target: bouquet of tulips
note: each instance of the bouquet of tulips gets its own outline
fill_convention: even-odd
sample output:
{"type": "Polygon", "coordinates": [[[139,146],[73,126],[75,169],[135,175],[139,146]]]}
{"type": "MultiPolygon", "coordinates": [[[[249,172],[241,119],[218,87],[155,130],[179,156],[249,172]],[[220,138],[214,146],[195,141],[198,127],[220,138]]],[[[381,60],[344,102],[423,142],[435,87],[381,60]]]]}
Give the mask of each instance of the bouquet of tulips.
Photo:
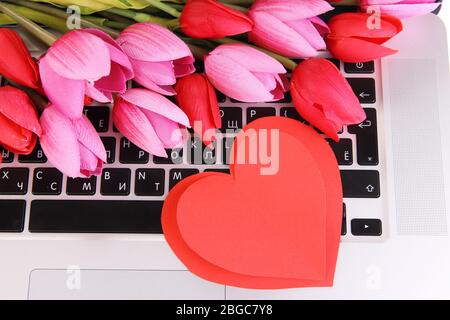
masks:
{"type": "MultiPolygon", "coordinates": [[[[30,154],[38,140],[49,161],[69,177],[87,177],[100,174],[106,158],[106,151],[98,134],[83,112],[83,107],[90,104],[113,103],[114,126],[135,145],[156,156],[167,157],[166,150],[180,145],[183,141],[183,130],[192,126],[208,146],[214,138],[204,135],[205,131],[221,127],[216,90],[233,99],[245,102],[271,102],[281,100],[290,91],[296,109],[303,118],[335,141],[342,126],[363,122],[365,114],[349,85],[331,61],[315,57],[322,51],[328,50],[335,58],[348,62],[363,62],[396,53],[382,44],[401,31],[402,25],[399,19],[432,11],[438,6],[433,0],[361,0],[359,12],[335,15],[326,23],[319,16],[333,10],[332,1],[316,0],[145,0],[0,0],[0,25],[8,26],[17,24],[47,45],[49,49],[42,56],[33,58],[15,28],[0,27],[0,75],[8,81],[0,90],[0,143],[5,149],[17,154],[30,154]],[[203,62],[204,68],[196,69],[195,60],[203,62]],[[290,82],[286,75],[292,73],[290,82]],[[131,81],[138,85],[130,86],[131,81]]],[[[349,2],[336,0],[333,4],[349,2]]]]}

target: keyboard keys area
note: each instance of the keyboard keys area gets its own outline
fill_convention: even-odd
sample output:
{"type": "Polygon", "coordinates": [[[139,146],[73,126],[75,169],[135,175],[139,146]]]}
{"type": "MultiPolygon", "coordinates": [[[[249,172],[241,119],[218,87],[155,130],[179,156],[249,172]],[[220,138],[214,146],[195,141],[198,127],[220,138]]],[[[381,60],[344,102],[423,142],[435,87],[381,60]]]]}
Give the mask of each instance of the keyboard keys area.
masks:
{"type": "MultiPolygon", "coordinates": [[[[259,118],[276,115],[293,119],[308,124],[297,112],[288,98],[283,101],[263,104],[239,103],[219,94],[222,129],[214,149],[207,149],[193,133],[184,146],[178,149],[166,150],[169,158],[162,158],[151,155],[137,147],[113,128],[110,106],[92,106],[85,108],[85,113],[100,135],[107,151],[107,162],[100,177],[69,179],[50,165],[39,144],[29,156],[18,156],[0,148],[3,160],[0,170],[0,235],[10,233],[78,233],[161,234],[160,214],[165,196],[180,181],[194,174],[205,171],[228,173],[229,154],[235,134],[247,124],[259,118]]],[[[327,140],[335,154],[340,167],[344,197],[342,225],[342,240],[379,239],[383,234],[383,225],[386,215],[384,203],[384,176],[383,155],[380,151],[380,121],[382,112],[376,86],[377,62],[360,64],[342,64],[342,69],[351,86],[362,104],[368,118],[360,124],[350,126],[341,132],[339,142],[327,140]]]]}

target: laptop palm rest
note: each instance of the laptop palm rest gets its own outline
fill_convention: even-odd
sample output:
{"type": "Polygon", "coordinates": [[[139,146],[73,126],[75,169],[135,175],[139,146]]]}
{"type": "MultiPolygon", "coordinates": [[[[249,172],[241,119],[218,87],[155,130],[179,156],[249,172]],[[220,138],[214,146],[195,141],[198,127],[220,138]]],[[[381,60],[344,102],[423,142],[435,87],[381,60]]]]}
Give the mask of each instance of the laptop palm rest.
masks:
{"type": "Polygon", "coordinates": [[[72,269],[39,269],[31,271],[28,298],[32,300],[65,300],[80,299],[84,300],[99,299],[150,299],[154,300],[161,299],[181,299],[185,300],[208,299],[225,299],[225,287],[205,281],[186,271],[154,271],[144,270],[140,271],[130,270],[81,270],[73,267],[72,269]]]}

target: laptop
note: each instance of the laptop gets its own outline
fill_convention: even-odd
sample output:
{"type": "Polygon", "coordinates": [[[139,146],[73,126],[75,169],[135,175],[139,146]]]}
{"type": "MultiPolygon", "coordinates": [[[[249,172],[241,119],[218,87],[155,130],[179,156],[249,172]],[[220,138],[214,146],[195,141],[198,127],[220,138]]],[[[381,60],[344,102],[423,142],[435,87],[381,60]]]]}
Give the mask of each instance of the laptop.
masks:
{"type": "MultiPolygon", "coordinates": [[[[189,175],[209,170],[225,172],[233,135],[227,134],[220,138],[213,153],[205,152],[205,161],[193,163],[192,156],[202,145],[193,137],[181,149],[169,150],[170,159],[155,158],[136,147],[113,128],[110,106],[89,106],[84,111],[103,139],[108,153],[108,159],[101,176],[83,180],[68,179],[51,166],[38,145],[30,156],[18,156],[1,149],[3,160],[0,171],[0,299],[333,299],[450,298],[450,128],[450,82],[446,31],[440,17],[431,14],[404,21],[405,30],[387,44],[400,52],[378,61],[350,64],[332,59],[353,88],[368,117],[363,123],[346,127],[340,134],[340,143],[330,142],[340,166],[344,193],[341,243],[334,285],[329,288],[304,288],[284,290],[250,290],[214,284],[191,274],[170,250],[161,232],[160,213],[165,196],[174,185],[189,175]]],[[[239,129],[257,118],[276,115],[304,121],[294,109],[290,97],[274,103],[241,103],[219,94],[223,130],[239,129]]],[[[34,55],[39,56],[43,49],[34,40],[24,35],[34,55]]]]}

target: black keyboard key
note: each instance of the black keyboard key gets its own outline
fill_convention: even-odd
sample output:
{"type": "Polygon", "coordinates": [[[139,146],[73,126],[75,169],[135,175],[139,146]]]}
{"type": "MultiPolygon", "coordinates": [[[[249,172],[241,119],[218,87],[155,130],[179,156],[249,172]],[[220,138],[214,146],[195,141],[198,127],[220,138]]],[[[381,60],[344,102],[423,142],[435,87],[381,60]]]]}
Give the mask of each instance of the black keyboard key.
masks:
{"type": "Polygon", "coordinates": [[[165,171],[162,169],[137,169],[135,173],[135,194],[138,196],[161,196],[164,194],[165,186],[165,171]]]}
{"type": "Polygon", "coordinates": [[[67,181],[66,193],[69,195],[86,195],[84,196],[94,195],[96,192],[96,187],[97,177],[93,176],[89,178],[68,178],[67,181]]]}
{"type": "Polygon", "coordinates": [[[31,203],[29,230],[31,232],[50,233],[162,233],[162,229],[160,220],[163,201],[132,201],[64,200],[55,201],[47,200],[36,200],[31,203]]]}
{"type": "Polygon", "coordinates": [[[198,136],[193,136],[188,142],[188,150],[190,150],[189,155],[188,153],[189,159],[189,163],[197,165],[212,165],[216,163],[216,154],[215,149],[217,145],[216,141],[213,142],[213,148],[208,147],[203,144],[201,140],[198,136]]]}
{"type": "Polygon", "coordinates": [[[195,169],[171,169],[169,173],[169,188],[172,189],[177,183],[186,178],[192,175],[199,173],[199,170],[195,169]]]}
{"type": "Polygon", "coordinates": [[[25,216],[26,202],[23,200],[0,200],[0,232],[22,232],[24,229],[25,216]]]}
{"type": "Polygon", "coordinates": [[[350,126],[348,128],[349,133],[356,134],[357,152],[357,160],[359,165],[369,166],[379,165],[378,143],[377,132],[377,121],[376,110],[372,108],[364,108],[367,116],[366,120],[359,124],[350,126]]]}
{"type": "Polygon", "coordinates": [[[122,196],[130,194],[130,189],[131,169],[104,169],[102,174],[101,189],[100,191],[102,195],[109,196],[122,196]]]}
{"type": "Polygon", "coordinates": [[[104,145],[106,151],[107,159],[107,163],[109,164],[114,163],[116,155],[116,139],[113,137],[101,137],[101,139],[104,145]]]}
{"type": "Polygon", "coordinates": [[[235,138],[227,137],[223,139],[222,146],[222,158],[223,164],[230,164],[231,154],[232,146],[235,138]]]}
{"type": "Polygon", "coordinates": [[[346,206],[344,202],[343,205],[343,214],[342,221],[341,232],[341,236],[345,236],[347,233],[347,227],[346,210],[346,206]]]}
{"type": "Polygon", "coordinates": [[[284,94],[284,98],[278,101],[280,103],[291,103],[292,101],[292,97],[290,92],[289,91],[284,94]]]}
{"type": "Polygon", "coordinates": [[[42,149],[39,143],[37,143],[31,154],[27,155],[19,155],[19,162],[24,163],[45,163],[47,162],[47,158],[42,149]]]}
{"type": "Polygon", "coordinates": [[[214,172],[221,173],[230,174],[230,169],[205,169],[204,172],[214,172]]]}
{"type": "Polygon", "coordinates": [[[226,100],[226,96],[224,94],[217,90],[215,90],[217,98],[217,101],[220,103],[224,103],[226,100]]]}
{"type": "Polygon", "coordinates": [[[380,180],[378,171],[366,170],[341,170],[341,177],[342,181],[344,198],[376,198],[380,197],[380,180]]]}
{"type": "Polygon", "coordinates": [[[63,176],[61,172],[55,168],[37,168],[34,170],[32,192],[36,195],[59,195],[62,190],[62,186],[63,176]]]}
{"type": "Polygon", "coordinates": [[[367,104],[372,104],[376,102],[375,80],[371,78],[346,78],[352,88],[360,103],[367,104]]]}
{"type": "Polygon", "coordinates": [[[334,64],[339,71],[340,69],[340,60],[333,58],[328,58],[330,59],[326,59],[328,60],[334,64]]]}
{"type": "Polygon", "coordinates": [[[351,231],[353,235],[358,236],[381,236],[382,234],[382,225],[381,220],[377,219],[352,219],[351,222],[351,231]]]}
{"type": "Polygon", "coordinates": [[[375,62],[371,61],[370,62],[356,63],[345,63],[344,66],[345,72],[351,74],[370,74],[374,73],[374,63],[375,62]]]}
{"type": "Polygon", "coordinates": [[[264,117],[275,116],[276,114],[275,108],[265,107],[253,107],[247,109],[247,123],[249,123],[257,119],[264,117]]]}
{"type": "Polygon", "coordinates": [[[221,108],[220,109],[220,113],[222,122],[222,126],[221,131],[223,132],[227,132],[227,131],[232,133],[242,129],[243,125],[243,120],[242,109],[239,107],[223,107],[221,108]]]}
{"type": "Polygon", "coordinates": [[[339,142],[334,141],[331,139],[327,139],[327,140],[334,152],[339,165],[351,165],[353,164],[353,160],[352,143],[351,139],[340,139],[339,142]]]}
{"type": "Polygon", "coordinates": [[[280,115],[283,117],[287,117],[291,119],[297,120],[303,123],[307,124],[306,120],[305,120],[302,118],[294,107],[286,107],[280,109],[280,115]]]}
{"type": "Polygon", "coordinates": [[[182,164],[183,162],[183,149],[181,148],[178,148],[174,149],[166,149],[166,154],[167,152],[168,157],[166,158],[155,156],[153,156],[153,162],[156,164],[182,164]]]}
{"type": "Polygon", "coordinates": [[[108,107],[92,106],[94,107],[85,107],[84,112],[84,113],[90,121],[98,133],[99,132],[107,132],[109,127],[109,122],[110,108],[108,107]]]}
{"type": "Polygon", "coordinates": [[[13,162],[14,156],[15,155],[11,152],[5,149],[1,146],[0,147],[0,155],[2,158],[1,163],[9,163],[13,162]]]}
{"type": "Polygon", "coordinates": [[[120,142],[120,150],[119,161],[124,164],[144,164],[148,163],[149,159],[149,153],[141,149],[135,145],[126,138],[122,138],[120,142]]]}
{"type": "Polygon", "coordinates": [[[0,168],[0,195],[23,195],[27,193],[28,188],[28,184],[29,170],[26,168],[10,168],[4,167],[6,168],[0,168]]]}

